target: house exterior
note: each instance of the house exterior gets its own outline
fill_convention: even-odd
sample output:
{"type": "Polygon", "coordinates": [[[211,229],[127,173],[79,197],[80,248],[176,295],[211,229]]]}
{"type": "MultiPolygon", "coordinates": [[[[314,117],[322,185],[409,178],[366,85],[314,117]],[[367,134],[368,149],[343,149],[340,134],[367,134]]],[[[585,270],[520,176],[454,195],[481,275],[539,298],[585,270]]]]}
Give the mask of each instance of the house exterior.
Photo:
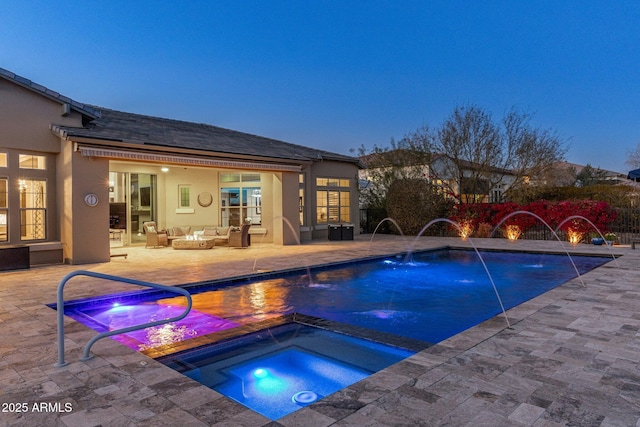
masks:
{"type": "Polygon", "coordinates": [[[444,196],[465,203],[495,203],[504,201],[504,196],[514,183],[515,179],[513,173],[507,170],[491,167],[479,172],[480,168],[468,161],[459,161],[458,166],[447,155],[407,152],[396,150],[383,156],[372,154],[361,157],[361,161],[367,167],[359,171],[360,185],[364,194],[376,186],[375,179],[388,172],[400,177],[421,178],[427,179],[432,184],[438,187],[444,196]],[[390,160],[395,166],[386,165],[390,160]]]}
{"type": "Polygon", "coordinates": [[[355,158],[214,126],[116,111],[80,103],[0,67],[0,248],[15,245],[29,245],[32,264],[63,262],[77,264],[109,261],[115,239],[122,246],[143,244],[143,222],[154,220],[160,229],[181,226],[234,226],[249,221],[261,241],[284,245],[317,239],[326,239],[330,223],[354,223],[358,214],[358,173],[361,163],[355,158]]]}

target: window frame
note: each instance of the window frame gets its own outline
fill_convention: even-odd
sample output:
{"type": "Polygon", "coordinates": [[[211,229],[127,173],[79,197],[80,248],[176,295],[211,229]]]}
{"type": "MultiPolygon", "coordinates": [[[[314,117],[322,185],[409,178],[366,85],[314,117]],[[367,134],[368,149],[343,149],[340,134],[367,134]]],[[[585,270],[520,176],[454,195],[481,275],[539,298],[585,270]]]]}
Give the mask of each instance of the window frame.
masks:
{"type": "Polygon", "coordinates": [[[9,181],[8,177],[1,176],[0,179],[0,242],[7,242],[9,239],[9,199],[8,186],[9,181]],[[4,189],[1,184],[4,180],[4,189]]]}
{"type": "Polygon", "coordinates": [[[252,225],[262,225],[262,175],[258,172],[236,171],[238,172],[221,172],[219,178],[220,185],[218,194],[220,198],[220,213],[219,220],[221,226],[239,226],[243,224],[247,218],[250,218],[252,225]],[[231,197],[227,197],[230,191],[237,192],[237,204],[231,204],[231,197]],[[256,197],[255,203],[250,202],[251,197],[256,197]]]}
{"type": "Polygon", "coordinates": [[[190,184],[179,184],[178,187],[178,208],[180,209],[191,208],[191,203],[190,184]]]}
{"type": "Polygon", "coordinates": [[[19,169],[24,170],[47,170],[47,156],[34,154],[19,153],[18,156],[19,161],[18,163],[19,169]],[[24,163],[26,162],[30,163],[30,166],[24,163]]]}
{"type": "Polygon", "coordinates": [[[47,240],[48,229],[47,226],[47,196],[48,184],[46,179],[31,177],[26,177],[18,180],[19,197],[20,203],[19,202],[20,241],[36,241],[47,240]],[[34,183],[42,183],[40,191],[34,190],[34,183]],[[38,196],[41,197],[42,206],[38,206],[38,196]],[[38,216],[39,212],[43,213],[39,219],[38,216]]]}
{"type": "Polygon", "coordinates": [[[344,223],[351,223],[351,195],[352,193],[350,180],[345,178],[325,177],[316,177],[316,223],[320,225],[324,225],[344,223]]]}

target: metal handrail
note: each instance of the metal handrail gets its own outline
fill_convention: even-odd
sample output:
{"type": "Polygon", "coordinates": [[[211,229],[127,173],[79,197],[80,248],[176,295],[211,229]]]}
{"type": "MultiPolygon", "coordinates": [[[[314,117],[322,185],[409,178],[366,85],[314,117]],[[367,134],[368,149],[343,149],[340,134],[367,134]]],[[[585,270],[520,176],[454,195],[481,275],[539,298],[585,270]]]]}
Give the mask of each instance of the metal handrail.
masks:
{"type": "Polygon", "coordinates": [[[184,312],[179,316],[167,319],[150,322],[143,324],[131,326],[98,334],[88,341],[81,360],[87,360],[91,358],[90,351],[92,345],[100,339],[111,336],[124,333],[181,320],[188,315],[192,307],[192,298],[188,291],[184,289],[172,286],[168,286],[100,273],[82,270],[79,270],[68,274],[62,279],[57,288],[57,299],[58,343],[58,362],[53,366],[60,367],[68,365],[64,360],[64,302],[63,293],[65,284],[72,278],[80,275],[93,277],[102,279],[149,287],[156,289],[168,291],[184,295],[187,300],[187,306],[184,312]]]}

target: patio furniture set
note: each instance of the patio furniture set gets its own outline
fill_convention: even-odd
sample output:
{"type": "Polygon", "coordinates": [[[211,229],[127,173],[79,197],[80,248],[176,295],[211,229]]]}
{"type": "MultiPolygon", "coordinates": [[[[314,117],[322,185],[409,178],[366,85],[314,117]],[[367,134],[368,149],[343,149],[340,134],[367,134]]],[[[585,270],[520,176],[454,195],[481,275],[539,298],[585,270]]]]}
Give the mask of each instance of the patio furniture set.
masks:
{"type": "Polygon", "coordinates": [[[191,230],[190,226],[180,227],[173,227],[168,230],[158,230],[155,221],[144,222],[143,227],[146,237],[146,247],[163,247],[170,246],[177,250],[186,249],[212,249],[216,244],[221,245],[225,244],[230,248],[247,248],[250,244],[250,239],[249,232],[250,224],[244,224],[239,227],[227,226],[229,227],[204,227],[198,230],[191,230]]]}

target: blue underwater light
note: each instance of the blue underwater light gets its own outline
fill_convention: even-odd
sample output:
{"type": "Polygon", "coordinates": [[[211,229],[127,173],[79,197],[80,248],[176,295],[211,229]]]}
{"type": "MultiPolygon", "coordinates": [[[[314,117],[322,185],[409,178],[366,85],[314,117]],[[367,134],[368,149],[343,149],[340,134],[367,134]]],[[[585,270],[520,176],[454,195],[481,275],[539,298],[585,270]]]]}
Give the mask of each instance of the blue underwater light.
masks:
{"type": "Polygon", "coordinates": [[[266,369],[262,368],[258,368],[253,371],[253,376],[259,379],[261,379],[266,378],[269,374],[269,373],[266,369]]]}

